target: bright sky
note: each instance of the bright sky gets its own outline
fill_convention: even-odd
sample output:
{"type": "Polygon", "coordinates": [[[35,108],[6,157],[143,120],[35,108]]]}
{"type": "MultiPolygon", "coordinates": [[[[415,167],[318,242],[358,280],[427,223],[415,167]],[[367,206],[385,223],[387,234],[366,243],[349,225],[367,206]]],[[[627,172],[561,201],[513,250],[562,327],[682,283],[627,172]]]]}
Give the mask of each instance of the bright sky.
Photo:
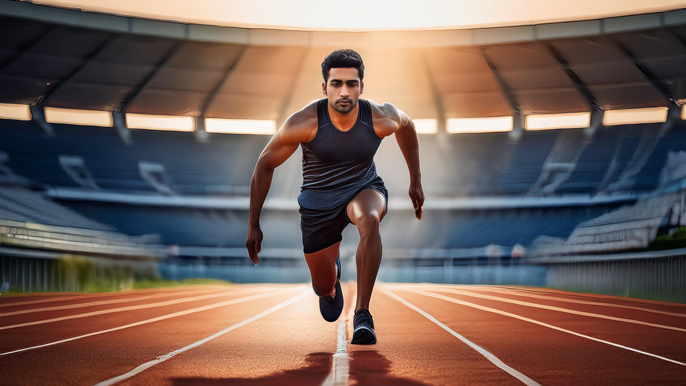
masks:
{"type": "Polygon", "coordinates": [[[590,19],[662,11],[686,7],[686,0],[427,0],[349,0],[336,2],[328,0],[103,0],[31,0],[35,3],[146,18],[225,26],[299,29],[310,30],[368,30],[466,28],[532,24],[590,19]]]}

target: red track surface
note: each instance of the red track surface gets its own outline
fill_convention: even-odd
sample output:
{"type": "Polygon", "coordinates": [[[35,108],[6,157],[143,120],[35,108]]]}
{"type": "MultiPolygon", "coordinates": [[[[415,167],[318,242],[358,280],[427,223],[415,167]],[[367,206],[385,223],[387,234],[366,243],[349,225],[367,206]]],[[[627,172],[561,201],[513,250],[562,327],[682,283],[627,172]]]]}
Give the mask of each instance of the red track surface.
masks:
{"type": "MultiPolygon", "coordinates": [[[[48,294],[0,298],[0,385],[93,385],[130,373],[117,384],[174,385],[319,385],[329,380],[337,349],[338,323],[325,323],[319,314],[317,299],[307,285],[238,285],[223,287],[191,287],[109,294],[48,294]],[[160,317],[162,319],[43,347],[34,347],[160,317]],[[236,324],[235,328],[207,342],[203,340],[236,324]],[[289,305],[280,304],[304,293],[308,294],[289,305]],[[146,363],[151,366],[134,374],[129,372],[146,363]],[[170,357],[164,355],[185,347],[184,351],[170,357]],[[182,313],[205,305],[206,309],[182,313]],[[193,348],[186,346],[203,341],[193,348]]],[[[341,354],[348,366],[347,378],[350,385],[444,385],[477,384],[522,385],[528,379],[542,385],[577,384],[614,385],[645,384],[686,384],[686,305],[522,287],[407,285],[378,285],[371,305],[379,343],[372,346],[343,345],[341,354]],[[424,315],[394,297],[419,308],[424,315]],[[519,379],[503,369],[523,374],[519,379]]],[[[354,298],[354,285],[343,285],[347,303],[354,298]]],[[[348,342],[353,328],[347,324],[348,342]]]]}

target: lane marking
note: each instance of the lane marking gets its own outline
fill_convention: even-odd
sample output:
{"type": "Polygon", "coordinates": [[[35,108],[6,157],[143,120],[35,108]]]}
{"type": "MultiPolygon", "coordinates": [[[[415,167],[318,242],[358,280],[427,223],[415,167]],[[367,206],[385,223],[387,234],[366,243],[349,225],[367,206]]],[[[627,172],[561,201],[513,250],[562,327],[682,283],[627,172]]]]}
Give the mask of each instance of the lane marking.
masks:
{"type": "Polygon", "coordinates": [[[331,371],[322,384],[322,386],[348,386],[349,382],[349,360],[347,352],[347,324],[345,320],[338,323],[337,351],[333,356],[332,367],[331,371]]]}
{"type": "MultiPolygon", "coordinates": [[[[528,302],[493,296],[474,293],[467,291],[438,287],[434,289],[427,289],[432,292],[443,292],[478,298],[497,301],[531,307],[583,316],[591,317],[615,321],[635,324],[683,332],[686,332],[686,329],[670,326],[630,319],[616,317],[599,314],[580,311],[528,302]]],[[[401,288],[401,286],[394,286],[391,288],[401,288]]]]}
{"type": "Polygon", "coordinates": [[[622,308],[678,317],[686,317],[686,313],[678,313],[656,310],[647,308],[624,305],[600,302],[586,301],[555,296],[537,295],[529,292],[532,291],[515,290],[514,288],[504,287],[509,289],[505,290],[494,286],[448,285],[416,285],[404,284],[404,286],[414,288],[425,288],[431,290],[431,288],[444,288],[448,289],[461,288],[467,291],[478,291],[493,292],[503,294],[508,294],[514,296],[528,297],[538,299],[587,305],[602,306],[617,308],[622,308]]]}
{"type": "Polygon", "coordinates": [[[211,294],[197,296],[155,303],[150,303],[142,305],[130,306],[91,312],[41,320],[23,323],[0,327],[0,330],[4,330],[30,326],[50,323],[74,319],[83,318],[118,312],[123,312],[157,307],[161,307],[178,304],[221,297],[230,296],[234,294],[255,291],[252,289],[238,292],[236,291],[229,291],[211,294]]]}
{"type": "Polygon", "coordinates": [[[28,309],[4,313],[0,313],[0,317],[4,317],[29,313],[62,310],[80,308],[102,305],[122,303],[139,301],[172,296],[183,293],[185,292],[168,292],[170,293],[165,293],[124,298],[122,299],[106,300],[84,303],[80,303],[58,306],[28,309]]]}
{"type": "MultiPolygon", "coordinates": [[[[5,307],[12,307],[22,305],[27,305],[43,303],[58,302],[73,300],[86,299],[90,297],[109,297],[133,295],[143,294],[141,293],[168,291],[168,293],[177,292],[175,293],[191,292],[191,289],[209,288],[214,287],[221,287],[219,286],[199,286],[201,287],[191,288],[187,290],[181,290],[168,288],[168,289],[161,288],[157,289],[141,289],[128,292],[104,293],[99,293],[81,294],[76,296],[56,295],[50,298],[19,302],[9,302],[0,304],[0,308],[5,307]]],[[[33,295],[27,295],[24,297],[30,297],[33,295]]],[[[1,296],[0,300],[2,300],[1,296]]]]}
{"type": "Polygon", "coordinates": [[[269,292],[226,301],[214,304],[177,312],[121,326],[85,334],[78,336],[57,341],[7,352],[0,353],[0,356],[8,355],[35,349],[51,346],[76,340],[121,330],[155,322],[195,313],[217,308],[264,298],[278,295],[283,293],[283,289],[269,292]]]}
{"type": "Polygon", "coordinates": [[[132,377],[146,370],[175,356],[219,337],[229,332],[246,325],[265,316],[297,302],[305,298],[310,293],[310,289],[256,315],[244,320],[206,338],[184,347],[180,349],[176,350],[145,363],[122,375],[100,382],[95,386],[109,386],[132,377]]]}
{"type": "Polygon", "coordinates": [[[512,368],[504,363],[494,355],[459,334],[441,322],[431,315],[382,286],[381,291],[413,310],[425,317],[476,351],[498,367],[526,385],[536,386],[540,386],[540,384],[518,371],[512,368]]]}
{"type": "MultiPolygon", "coordinates": [[[[512,290],[510,291],[489,287],[478,287],[473,290],[500,293],[516,296],[529,297],[543,300],[547,300],[571,303],[589,305],[610,307],[617,308],[622,308],[660,314],[679,317],[686,317],[686,314],[663,311],[640,307],[600,302],[587,301],[583,300],[572,299],[554,296],[538,295],[522,291],[516,291],[512,290]]],[[[446,286],[440,286],[444,288],[449,288],[446,286]]]]}
{"type": "Polygon", "coordinates": [[[593,293],[584,293],[556,290],[551,288],[531,289],[527,287],[519,287],[501,286],[495,285],[494,288],[498,288],[509,289],[517,291],[526,292],[540,293],[555,294],[563,296],[575,296],[587,298],[593,298],[640,303],[684,309],[686,308],[686,304],[675,303],[650,299],[634,298],[630,298],[618,296],[593,293]]]}
{"type": "Polygon", "coordinates": [[[686,366],[686,364],[678,361],[655,354],[650,353],[619,344],[596,338],[569,330],[530,318],[504,311],[464,301],[441,295],[419,290],[405,289],[403,291],[411,292],[426,296],[444,300],[450,302],[506,316],[525,321],[563,332],[573,335],[620,348],[630,351],[642,354],[683,366],[686,366]]]}

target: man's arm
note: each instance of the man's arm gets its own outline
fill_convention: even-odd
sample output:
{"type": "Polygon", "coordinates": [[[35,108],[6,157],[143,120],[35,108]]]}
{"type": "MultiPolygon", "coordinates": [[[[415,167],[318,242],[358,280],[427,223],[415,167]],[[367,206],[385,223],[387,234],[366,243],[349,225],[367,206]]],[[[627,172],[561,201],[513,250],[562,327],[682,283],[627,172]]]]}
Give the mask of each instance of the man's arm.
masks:
{"type": "Polygon", "coordinates": [[[292,115],[275,134],[261,153],[256,165],[251,182],[250,193],[250,203],[248,229],[246,244],[250,258],[255,264],[259,263],[258,254],[261,250],[261,244],[263,237],[259,222],[261,211],[270,188],[275,168],[279,166],[293,154],[301,142],[309,142],[313,127],[316,128],[316,110],[314,110],[314,122],[312,118],[312,112],[310,106],[292,115]]]}
{"type": "Polygon", "coordinates": [[[412,201],[416,217],[421,220],[423,212],[423,204],[425,199],[421,182],[420,162],[419,155],[419,149],[417,133],[414,124],[407,114],[390,103],[385,103],[382,105],[378,105],[386,117],[385,121],[387,124],[383,125],[387,136],[395,132],[396,139],[406,161],[409,170],[410,178],[410,184],[408,193],[412,201]]]}

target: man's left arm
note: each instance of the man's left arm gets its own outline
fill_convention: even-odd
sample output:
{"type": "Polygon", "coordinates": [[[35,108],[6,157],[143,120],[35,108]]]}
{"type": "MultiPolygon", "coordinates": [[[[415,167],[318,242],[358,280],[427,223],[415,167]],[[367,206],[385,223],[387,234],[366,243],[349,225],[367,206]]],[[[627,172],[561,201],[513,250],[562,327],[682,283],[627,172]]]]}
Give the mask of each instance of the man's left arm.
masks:
{"type": "Polygon", "coordinates": [[[409,189],[408,193],[412,201],[415,212],[415,216],[420,220],[423,213],[424,195],[421,183],[421,179],[418,138],[414,124],[407,114],[391,105],[393,115],[398,114],[393,118],[396,118],[398,123],[395,133],[396,139],[406,161],[409,170],[410,180],[409,189]]]}

